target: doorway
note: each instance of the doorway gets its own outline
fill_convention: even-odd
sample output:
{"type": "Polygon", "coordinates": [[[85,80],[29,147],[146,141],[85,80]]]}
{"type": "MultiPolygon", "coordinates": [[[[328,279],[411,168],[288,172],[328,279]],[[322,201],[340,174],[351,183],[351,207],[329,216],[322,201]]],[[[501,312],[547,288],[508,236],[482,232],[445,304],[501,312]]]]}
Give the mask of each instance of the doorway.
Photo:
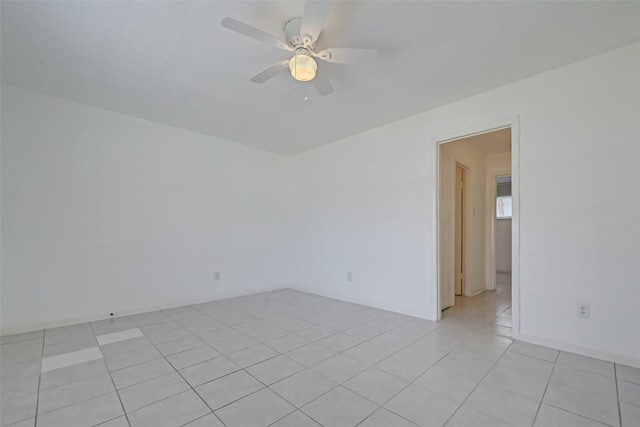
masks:
{"type": "Polygon", "coordinates": [[[496,278],[500,289],[503,282],[501,273],[497,278],[495,251],[497,176],[511,175],[513,224],[511,240],[512,248],[512,290],[509,294],[512,304],[514,338],[519,334],[519,261],[518,186],[519,173],[517,161],[519,154],[519,123],[516,117],[503,124],[467,132],[436,140],[438,165],[437,182],[437,250],[438,318],[442,317],[442,309],[456,305],[456,299],[478,296],[488,290],[496,290],[496,278]],[[484,154],[484,160],[479,160],[479,153],[484,154]]]}

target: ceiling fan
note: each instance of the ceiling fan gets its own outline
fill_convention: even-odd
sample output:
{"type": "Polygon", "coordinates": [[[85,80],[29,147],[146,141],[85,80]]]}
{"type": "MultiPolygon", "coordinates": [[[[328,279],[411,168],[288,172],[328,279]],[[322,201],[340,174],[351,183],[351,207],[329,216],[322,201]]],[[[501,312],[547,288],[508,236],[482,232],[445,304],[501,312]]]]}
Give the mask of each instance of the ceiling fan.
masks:
{"type": "Polygon", "coordinates": [[[292,58],[277,62],[254,75],[250,80],[256,83],[262,83],[288,69],[293,78],[301,82],[311,81],[320,95],[324,96],[333,92],[333,88],[329,80],[319,67],[316,59],[331,63],[350,64],[373,62],[377,59],[377,51],[372,49],[340,48],[329,48],[316,52],[318,38],[331,7],[331,0],[308,0],[305,5],[303,17],[292,18],[284,24],[284,40],[233,18],[228,17],[222,18],[221,25],[226,28],[272,46],[292,52],[292,58]]]}

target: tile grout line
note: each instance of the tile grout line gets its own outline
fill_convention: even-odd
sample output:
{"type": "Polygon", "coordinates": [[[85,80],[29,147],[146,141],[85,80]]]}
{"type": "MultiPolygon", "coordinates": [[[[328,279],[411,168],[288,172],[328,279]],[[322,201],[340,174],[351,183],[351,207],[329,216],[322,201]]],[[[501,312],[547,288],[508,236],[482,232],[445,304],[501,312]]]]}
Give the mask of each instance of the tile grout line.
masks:
{"type": "MultiPolygon", "coordinates": [[[[357,424],[359,425],[376,412],[382,408],[414,424],[414,423],[402,416],[384,407],[383,406],[411,385],[440,361],[450,354],[453,349],[448,352],[434,363],[419,374],[415,379],[411,381],[396,393],[389,398],[382,404],[375,402],[344,385],[345,383],[369,369],[374,368],[379,370],[400,380],[405,381],[406,380],[376,367],[379,363],[390,358],[414,343],[436,331],[439,327],[430,330],[426,333],[415,339],[409,343],[399,348],[394,351],[385,347],[379,346],[370,342],[370,340],[404,325],[409,322],[404,322],[388,330],[383,331],[371,338],[337,353],[338,354],[342,354],[352,348],[364,343],[368,343],[384,349],[393,351],[392,353],[361,371],[348,377],[341,382],[337,383],[337,386],[327,391],[304,405],[305,406],[340,386],[346,389],[360,397],[372,403],[378,408],[357,424]]],[[[305,412],[300,408],[301,412],[302,412],[317,422],[319,422],[305,412]]],[[[344,356],[359,361],[358,359],[346,355],[344,356]]],[[[420,359],[421,362],[432,363],[420,359]]],[[[367,322],[358,324],[361,325],[367,324],[367,322]]],[[[313,372],[317,372],[310,367],[309,367],[313,372]]],[[[319,373],[318,373],[320,375],[325,376],[319,373]]]]}
{"type": "Polygon", "coordinates": [[[555,358],[551,372],[548,379],[543,393],[537,409],[534,417],[532,423],[532,425],[534,425],[536,421],[543,403],[552,378],[556,368],[558,359],[560,354],[559,350],[555,358]]]}
{"type": "Polygon", "coordinates": [[[45,339],[46,330],[43,330],[42,345],[42,358],[40,361],[40,371],[38,377],[38,384],[36,400],[36,409],[34,419],[34,426],[37,426],[38,420],[38,414],[40,395],[40,390],[42,378],[42,360],[44,359],[44,355],[45,339]]]}
{"type": "MultiPolygon", "coordinates": [[[[555,370],[558,365],[565,368],[572,368],[569,366],[557,362],[562,351],[557,349],[558,353],[555,359],[553,369],[545,390],[541,404],[543,403],[559,410],[600,424],[605,425],[608,427],[614,427],[601,421],[592,418],[586,415],[561,407],[549,402],[545,403],[544,400],[548,387],[551,383],[551,379],[555,370]]],[[[606,378],[610,378],[603,375],[598,374],[594,372],[584,370],[576,368],[573,368],[579,371],[590,373],[594,375],[599,375],[606,378]]],[[[581,388],[573,386],[573,385],[558,383],[567,387],[578,390],[582,390],[581,388]]],[[[616,382],[616,393],[617,391],[617,382],[615,379],[615,362],[614,365],[614,382],[616,382]]],[[[618,408],[620,403],[619,398],[617,400],[618,408]]],[[[539,410],[536,414],[536,419],[538,414],[539,410]]],[[[590,393],[592,392],[586,391],[590,393]]]]}
{"type": "MultiPolygon", "coordinates": [[[[305,367],[303,369],[285,377],[271,384],[273,385],[285,380],[290,377],[304,371],[305,370],[309,370],[335,383],[336,385],[328,390],[319,395],[310,401],[305,403],[303,407],[309,404],[341,386],[347,390],[354,393],[358,396],[372,403],[378,407],[376,411],[383,406],[376,403],[343,385],[343,384],[364,371],[361,371],[345,379],[344,381],[340,382],[333,381],[332,379],[328,378],[312,369],[312,367],[329,359],[337,355],[342,354],[346,351],[363,343],[367,342],[371,339],[390,331],[396,328],[393,328],[387,331],[382,331],[378,334],[368,340],[364,340],[361,342],[345,349],[344,350],[333,355],[328,358],[322,360],[315,364],[311,366],[307,366],[287,356],[286,354],[282,353],[275,349],[273,349],[281,355],[288,358],[288,359],[300,364],[300,365],[305,367]]],[[[265,384],[257,378],[254,377],[250,372],[246,371],[246,368],[243,368],[244,371],[251,376],[261,383],[265,385],[265,388],[269,389],[269,390],[277,395],[296,409],[291,413],[287,414],[283,417],[275,421],[270,425],[274,424],[290,415],[294,412],[299,411],[308,416],[313,420],[319,422],[302,410],[302,407],[298,408],[296,405],[289,401],[283,396],[277,393],[277,391],[271,389],[271,386],[265,384]]],[[[365,370],[372,368],[378,363],[390,357],[402,349],[406,346],[404,346],[381,360],[366,368],[365,370]]],[[[432,330],[411,342],[407,346],[418,340],[432,332],[432,330]]],[[[335,333],[329,336],[333,336],[339,334],[344,334],[344,331],[334,331],[335,333]]],[[[298,348],[303,347],[310,344],[305,344],[301,346],[290,350],[290,351],[294,351],[298,348]]],[[[288,334],[298,336],[296,332],[288,332],[288,334]]],[[[365,324],[366,322],[358,323],[356,326],[365,324]]],[[[313,343],[329,337],[325,337],[319,340],[315,341],[310,342],[313,343]]],[[[349,358],[354,360],[359,361],[359,360],[352,357],[349,358]]],[[[263,362],[259,362],[250,366],[253,366],[263,362]]],[[[235,402],[235,401],[223,406],[227,406],[235,402]]],[[[248,396],[257,392],[258,391],[246,395],[248,396]]],[[[325,326],[319,325],[315,325],[318,326],[323,327],[325,326]]],[[[395,326],[398,327],[402,325],[402,324],[395,326]]],[[[386,348],[382,347],[386,350],[390,350],[386,348]]],[[[362,339],[357,337],[353,338],[362,339]]],[[[268,344],[264,344],[265,345],[269,346],[268,344]]],[[[345,334],[349,336],[351,335],[345,334]]],[[[348,357],[350,356],[346,356],[344,357],[348,357]]],[[[236,400],[240,400],[241,398],[236,400]]],[[[333,349],[328,348],[331,350],[333,349]]],[[[409,323],[405,322],[403,323],[409,323]]],[[[327,328],[330,329],[332,328],[327,328]]],[[[352,328],[347,328],[350,329],[352,328]]],[[[303,338],[305,337],[300,337],[303,338]]],[[[278,356],[273,356],[276,357],[278,356]]],[[[269,360],[271,359],[266,359],[269,360]]]]}
{"type": "MultiPolygon", "coordinates": [[[[395,350],[391,354],[370,366],[365,369],[365,370],[373,368],[379,363],[391,357],[405,348],[439,329],[444,325],[440,325],[440,326],[430,330],[426,333],[415,339],[409,343],[395,350]]],[[[413,384],[419,377],[423,375],[440,361],[450,354],[453,349],[444,355],[423,372],[416,378],[412,381],[411,381],[404,387],[399,391],[388,399],[381,405],[375,402],[371,402],[378,406],[375,412],[381,408],[388,402],[408,387],[413,384]]],[[[315,400],[339,386],[341,386],[354,393],[360,397],[368,401],[372,401],[343,385],[352,378],[362,373],[362,371],[351,376],[340,383],[339,382],[337,386],[317,397],[315,400]]],[[[408,323],[409,322],[403,322],[388,330],[383,331],[379,334],[373,337],[363,341],[364,342],[368,342],[372,339],[378,336],[391,331],[399,327],[408,323]]],[[[373,413],[368,415],[365,420],[370,417],[373,413]]],[[[343,353],[348,349],[346,349],[339,353],[339,354],[343,353]]],[[[396,414],[397,415],[404,419],[407,419],[400,415],[396,414]]],[[[377,346],[389,350],[391,350],[385,347],[377,346]]],[[[345,331],[339,331],[336,333],[342,333],[345,331]]],[[[369,322],[358,323],[361,324],[365,324],[369,322]]],[[[481,328],[472,335],[475,335],[481,328]]],[[[395,375],[389,374],[397,378],[395,375]]],[[[491,321],[495,320],[496,316],[491,321]]],[[[504,356],[505,351],[501,357],[504,356]]],[[[487,324],[491,324],[488,321],[487,324]]],[[[398,378],[404,381],[406,380],[398,378]]],[[[365,421],[363,420],[359,424],[365,421]]],[[[357,344],[355,345],[359,345],[362,343],[357,344]]],[[[376,345],[371,343],[369,344],[376,345]]],[[[356,346],[352,346],[351,348],[356,346]]],[[[306,403],[308,404],[312,402],[306,403]]],[[[383,371],[388,374],[387,372],[383,371]]]]}
{"type": "MultiPolygon", "coordinates": [[[[48,412],[53,412],[60,409],[67,408],[76,404],[86,402],[91,399],[104,396],[113,392],[111,391],[77,402],[72,403],[68,405],[60,406],[62,407],[56,409],[48,412]]],[[[107,367],[107,371],[106,373],[109,377],[114,387],[114,390],[117,394],[122,407],[123,407],[123,413],[127,419],[129,423],[127,413],[124,409],[124,407],[120,398],[118,389],[116,387],[110,372],[107,367]]],[[[105,375],[105,373],[100,373],[102,374],[92,375],[92,376],[75,381],[73,381],[67,384],[63,384],[59,386],[48,389],[46,390],[52,390],[59,387],[63,387],[71,384],[75,384],[81,381],[103,375],[105,375]]],[[[149,406],[153,404],[167,399],[183,392],[177,393],[149,404],[135,410],[137,410],[149,406]]],[[[126,387],[126,388],[131,387],[135,385],[140,384],[165,376],[170,374],[164,374],[166,375],[161,375],[157,377],[126,387]]],[[[130,367],[137,366],[151,361],[160,360],[160,358],[156,358],[158,359],[153,359],[149,361],[143,362],[127,367],[120,369],[126,369],[130,367]]],[[[167,362],[175,371],[177,371],[171,364],[167,359],[167,362]]],[[[107,420],[99,424],[102,424],[112,420],[107,420]]],[[[231,374],[232,373],[219,377],[221,378],[231,374]]],[[[189,383],[185,380],[186,383],[193,389],[189,383]]],[[[37,399],[39,399],[39,389],[37,399]]],[[[162,357],[166,360],[162,354],[160,353],[162,357]]],[[[39,380],[39,388],[40,386],[40,378],[39,380]]],[[[36,417],[37,415],[37,407],[36,409],[36,417]]],[[[177,373],[182,377],[178,371],[177,373]]],[[[223,356],[222,353],[219,357],[223,356]]],[[[116,419],[121,416],[120,414],[116,419]]],[[[243,370],[241,367],[239,370],[243,370]]],[[[211,382],[210,380],[206,383],[211,382]]],[[[233,372],[238,372],[237,370],[233,372]]],[[[118,371],[113,371],[116,372],[118,371]]]]}
{"type": "MultiPolygon", "coordinates": [[[[396,413],[391,410],[384,407],[388,402],[394,398],[411,385],[430,391],[420,386],[415,384],[415,381],[438,364],[441,361],[454,351],[454,350],[463,345],[464,345],[464,341],[459,341],[461,342],[445,354],[435,362],[431,364],[428,368],[411,381],[404,387],[380,405],[378,409],[383,408],[396,415],[406,420],[402,415],[396,413]]],[[[400,348],[390,355],[368,368],[369,369],[398,353],[407,347],[411,345],[421,339],[440,329],[443,325],[433,329],[428,332],[410,343],[400,348]]],[[[469,339],[477,334],[482,329],[493,322],[498,316],[496,316],[490,320],[483,326],[471,335],[469,339]]],[[[503,353],[487,372],[485,375],[486,377],[491,370],[506,353],[508,350],[508,346],[503,352],[503,353]]],[[[457,411],[464,403],[468,397],[468,395],[458,406],[458,407],[447,420],[445,424],[454,416],[457,411]]],[[[434,392],[438,395],[444,397],[448,399],[453,400],[446,396],[444,396],[437,392],[434,392]]],[[[407,381],[394,375],[390,373],[388,374],[405,381],[407,381]]],[[[373,414],[372,413],[362,421],[359,424],[363,422],[373,414]]],[[[483,377],[476,385],[475,389],[482,381],[483,377]]],[[[359,375],[359,373],[349,378],[349,379],[359,375]]],[[[355,393],[368,400],[367,398],[357,393],[355,393]]],[[[506,307],[505,311],[509,309],[506,307]]],[[[472,390],[469,395],[474,391],[472,390]]],[[[480,303],[476,304],[480,306],[480,303]]],[[[391,330],[396,329],[392,328],[391,330]]],[[[386,371],[382,371],[386,373],[386,371]]],[[[411,422],[410,420],[407,421],[411,422]]]]}
{"type": "MultiPolygon", "coordinates": [[[[451,420],[472,394],[484,379],[492,370],[497,364],[507,353],[509,349],[515,340],[511,337],[505,337],[511,340],[512,344],[504,350],[502,354],[491,367],[487,372],[477,383],[474,387],[462,401],[455,410],[444,423],[445,425],[451,420]]],[[[471,335],[468,339],[470,339],[477,334],[488,325],[491,325],[500,315],[512,307],[506,307],[503,311],[496,315],[483,326],[471,335]]],[[[447,356],[456,348],[464,344],[461,341],[461,344],[453,349],[430,367],[427,371],[434,367],[442,360],[447,356]]],[[[451,320],[455,320],[455,313],[454,313],[451,320]]],[[[493,418],[500,419],[488,414],[487,415],[493,418]]],[[[482,304],[480,301],[477,305],[478,306],[482,304]]],[[[435,393],[441,396],[443,396],[438,393],[435,393]]],[[[466,316],[462,316],[463,319],[466,316]]],[[[414,380],[412,383],[416,381],[414,380]]],[[[481,411],[479,412],[485,413],[481,411]]]]}
{"type": "MultiPolygon", "coordinates": [[[[297,374],[306,370],[309,370],[316,373],[310,366],[307,366],[292,358],[286,354],[293,351],[311,344],[316,343],[321,340],[338,334],[341,334],[345,331],[337,331],[334,329],[326,328],[332,330],[333,334],[326,336],[314,341],[312,340],[308,340],[309,342],[297,347],[293,348],[288,351],[284,353],[274,348],[269,346],[267,342],[259,342],[255,345],[261,344],[264,345],[278,353],[278,355],[255,363],[246,367],[239,369],[241,370],[265,386],[259,390],[253,392],[232,402],[228,403],[217,409],[218,410],[225,407],[230,405],[245,397],[249,396],[261,390],[266,389],[277,395],[296,409],[292,412],[287,414],[283,417],[273,422],[276,423],[286,417],[299,410],[304,413],[303,411],[294,404],[279,394],[275,391],[271,389],[271,386],[287,379],[297,374]],[[266,384],[258,378],[251,374],[247,369],[251,367],[275,358],[281,356],[282,356],[296,363],[301,365],[304,369],[299,370],[276,381],[269,385],[266,384]]],[[[304,339],[308,339],[297,334],[301,331],[315,327],[325,327],[325,326],[311,322],[312,326],[294,332],[285,330],[269,323],[261,319],[254,319],[258,321],[261,321],[271,326],[282,330],[287,333],[282,337],[289,335],[295,336],[304,339]]],[[[334,389],[342,385],[328,378],[327,379],[335,383],[336,385],[330,389],[305,404],[306,405],[334,389]]],[[[345,351],[362,343],[367,341],[363,341],[353,346],[349,347],[341,352],[334,352],[337,353],[329,357],[318,362],[318,364],[345,351]]],[[[237,324],[228,326],[242,334],[243,333],[232,326],[237,326],[237,324]]],[[[215,381],[225,376],[212,380],[204,384],[215,381]]],[[[328,347],[324,346],[330,350],[335,351],[328,347]]],[[[215,348],[212,343],[211,347],[215,348]]],[[[281,337],[277,337],[273,339],[277,339],[281,337]]],[[[232,374],[228,374],[224,376],[231,375],[232,374]]],[[[380,334],[384,333],[383,330],[380,334]]],[[[272,316],[266,316],[269,317],[274,317],[272,316]]],[[[242,351],[243,349],[237,350],[242,351]]],[[[246,348],[253,347],[251,346],[246,348]]]]}
{"type": "Polygon", "coordinates": [[[395,415],[396,416],[416,427],[421,427],[417,424],[416,424],[410,420],[388,409],[383,406],[380,406],[380,407],[370,414],[364,419],[356,424],[355,427],[356,427],[360,426],[370,418],[376,413],[381,410],[384,410],[395,415]]]}
{"type": "MultiPolygon", "coordinates": [[[[607,427],[620,427],[619,425],[617,426],[612,426],[611,424],[607,424],[602,421],[597,420],[589,417],[585,415],[578,413],[572,411],[559,406],[557,406],[554,404],[549,403],[545,403],[545,404],[558,410],[564,412],[574,415],[580,418],[582,418],[607,427]]],[[[567,386],[573,388],[575,387],[567,386]]]]}
{"type": "MultiPolygon", "coordinates": [[[[157,349],[156,344],[151,343],[154,348],[159,352],[162,357],[171,367],[182,379],[189,387],[194,394],[198,397],[211,412],[210,413],[212,414],[226,427],[226,426],[215,413],[213,410],[205,400],[199,394],[191,384],[184,377],[181,372],[172,365],[169,361],[164,354],[157,349]]],[[[145,406],[143,407],[147,407],[180,394],[185,392],[186,391],[182,391],[180,392],[172,395],[158,401],[150,403],[150,404],[145,406]]],[[[195,419],[193,419],[182,425],[185,425],[191,422],[195,421],[195,419]]],[[[233,372],[232,372],[223,376],[231,375],[233,372]]],[[[223,357],[223,355],[221,352],[219,357],[223,357]]],[[[136,411],[141,409],[143,408],[137,408],[136,411]]],[[[203,417],[208,415],[209,414],[204,414],[203,417]]],[[[202,418],[202,417],[198,417],[200,418],[195,418],[197,419],[202,418]]],[[[239,371],[234,371],[234,372],[238,372],[239,371]]],[[[229,360],[231,359],[226,358],[229,360]]],[[[214,359],[209,359],[212,360],[214,359]]]]}
{"type": "MultiPolygon", "coordinates": [[[[414,384],[416,380],[422,376],[427,372],[432,369],[435,365],[448,356],[453,350],[453,348],[434,363],[417,376],[414,380],[408,382],[408,384],[401,389],[396,393],[386,400],[383,404],[379,404],[378,408],[358,424],[359,425],[380,409],[384,409],[394,414],[399,417],[408,421],[415,425],[412,421],[407,419],[403,416],[392,411],[384,406],[390,401],[401,393],[410,386],[414,384]]],[[[407,381],[394,375],[381,370],[381,371],[386,373],[396,378],[407,381]]],[[[384,359],[377,363],[379,363],[383,361],[397,353],[397,352],[384,359]]],[[[347,381],[352,378],[360,374],[356,374],[348,379],[347,381]]],[[[358,395],[368,400],[366,397],[362,396],[354,391],[358,395]]],[[[424,389],[417,385],[414,386],[424,389]]],[[[398,350],[399,353],[404,347],[402,349],[398,350]]],[[[438,393],[435,393],[440,396],[442,396],[438,393]]],[[[416,341],[420,339],[419,337],[416,341]]]]}
{"type": "Polygon", "coordinates": [[[617,364],[613,362],[614,372],[614,379],[616,388],[616,392],[618,415],[618,421],[620,426],[622,426],[622,421],[621,408],[619,390],[619,386],[617,376],[617,364]]]}
{"type": "Polygon", "coordinates": [[[298,407],[283,396],[279,395],[275,390],[271,390],[267,385],[267,387],[270,391],[278,396],[286,402],[295,408],[295,410],[289,413],[270,424],[266,427],[272,426],[295,412],[299,411],[321,426],[320,422],[302,410],[303,407],[308,405],[314,401],[318,399],[341,386],[341,384],[336,383],[336,386],[331,388],[310,401],[306,403],[300,407],[298,407]]]}
{"type": "MultiPolygon", "coordinates": [[[[103,360],[107,369],[107,374],[112,384],[117,397],[120,403],[124,415],[127,422],[129,426],[131,426],[130,419],[129,421],[128,415],[125,409],[121,398],[118,390],[113,379],[107,365],[106,360],[104,360],[104,354],[103,356],[103,360]]],[[[89,325],[95,337],[95,331],[90,321],[89,325]]],[[[100,347],[98,343],[98,348],[100,351],[100,347]]],[[[96,337],[96,341],[97,343],[97,339],[96,337]]],[[[124,316],[127,317],[128,319],[128,316],[124,316]]],[[[100,353],[102,354],[101,350],[100,353]]]]}
{"type": "MultiPolygon", "coordinates": [[[[337,384],[337,386],[332,388],[304,405],[305,406],[318,399],[324,395],[337,388],[341,386],[346,389],[354,393],[358,396],[372,403],[379,407],[365,418],[365,419],[358,423],[359,425],[363,422],[379,409],[382,408],[386,409],[384,406],[387,403],[400,393],[411,385],[414,384],[417,379],[423,375],[428,371],[440,361],[449,355],[458,345],[444,355],[419,375],[415,379],[411,381],[404,387],[388,399],[382,404],[379,404],[370,400],[370,399],[350,389],[344,385],[346,382],[367,370],[373,368],[378,364],[387,359],[391,357],[405,348],[439,329],[441,327],[437,327],[428,331],[428,332],[415,339],[409,343],[399,348],[386,357],[368,367],[363,371],[361,371],[347,378],[343,381],[337,384]]],[[[371,338],[342,351],[336,354],[342,354],[349,349],[361,344],[367,342],[373,345],[376,345],[370,342],[370,340],[378,336],[391,331],[408,323],[409,322],[403,322],[388,330],[383,331],[379,334],[371,338]]],[[[381,370],[381,371],[401,380],[406,381],[405,379],[398,377],[394,375],[381,370]]],[[[388,411],[395,414],[401,418],[406,419],[406,418],[387,409],[388,411]]],[[[314,418],[304,412],[300,407],[299,410],[309,416],[317,422],[314,418]]],[[[472,336],[479,332],[479,330],[485,327],[485,325],[473,334],[472,336]]],[[[486,324],[489,325],[491,321],[495,320],[496,316],[486,324]]],[[[314,373],[315,371],[311,367],[307,367],[307,369],[311,369],[314,373]]],[[[505,354],[507,350],[505,349],[501,358],[505,354]]],[[[362,325],[368,322],[364,322],[357,325],[362,325]]],[[[384,347],[378,346],[387,350],[391,350],[384,347]]],[[[459,344],[462,345],[462,340],[459,344]]],[[[344,333],[342,332],[336,332],[339,333],[344,333]]],[[[353,358],[351,359],[358,360],[353,358]]],[[[439,395],[441,394],[435,393],[439,395]]],[[[410,422],[412,421],[406,420],[410,422]]]]}
{"type": "MultiPolygon", "coordinates": [[[[95,424],[91,426],[94,427],[99,427],[105,425],[106,423],[110,423],[110,422],[115,420],[123,416],[121,415],[118,416],[113,418],[105,421],[103,421],[98,424],[95,424]]],[[[130,425],[127,419],[128,426],[130,427],[130,425]]],[[[126,418],[125,419],[126,421],[126,418]]]]}
{"type": "MultiPolygon", "coordinates": [[[[111,370],[105,360],[105,365],[107,369],[107,373],[108,372],[110,376],[112,372],[118,372],[125,369],[131,368],[160,359],[160,357],[157,358],[148,360],[131,365],[119,368],[120,369],[111,370]]],[[[135,351],[139,349],[133,349],[135,350],[129,350],[131,351],[135,351]]]]}
{"type": "MultiPolygon", "coordinates": [[[[450,421],[464,404],[478,387],[479,387],[482,382],[489,374],[499,362],[507,353],[510,346],[504,350],[502,354],[477,383],[474,387],[458,406],[454,412],[447,419],[444,424],[445,425],[450,421]]],[[[485,414],[491,417],[509,423],[505,420],[503,420],[490,414],[485,414]]],[[[486,412],[477,410],[484,414],[486,412]]]]}
{"type": "MultiPolygon", "coordinates": [[[[242,371],[254,378],[259,382],[264,385],[264,387],[249,394],[239,398],[217,409],[217,410],[229,405],[241,399],[257,392],[263,389],[267,388],[271,391],[273,392],[268,385],[265,384],[257,378],[256,378],[249,372],[245,369],[255,365],[256,365],[279,356],[283,356],[290,360],[295,361],[293,362],[299,363],[284,354],[273,348],[269,347],[270,348],[278,353],[278,355],[272,357],[248,366],[244,368],[243,368],[239,366],[240,369],[236,371],[229,373],[217,378],[199,385],[198,386],[198,387],[202,385],[207,384],[225,377],[237,372],[242,371]]],[[[182,377],[189,386],[198,396],[205,404],[218,419],[217,415],[215,415],[214,411],[207,403],[197,392],[193,386],[187,381],[186,380],[179,371],[179,370],[174,367],[167,359],[167,356],[166,356],[160,352],[161,355],[174,370],[175,371],[182,377]]],[[[228,356],[222,353],[219,353],[219,356],[209,359],[210,360],[212,360],[220,357],[224,357],[229,360],[233,361],[227,357],[228,356]]],[[[203,344],[217,351],[213,345],[205,342],[203,342],[203,344]]],[[[301,371],[299,371],[277,381],[278,382],[284,380],[284,379],[294,375],[301,371]]],[[[242,333],[231,326],[225,324],[225,326],[229,327],[235,330],[242,335],[242,333]]],[[[145,407],[161,401],[166,399],[168,398],[167,396],[167,398],[159,400],[159,401],[148,404],[150,405],[145,405],[145,407]]],[[[264,345],[268,347],[268,345],[264,343],[258,342],[253,346],[260,344],[264,345]]],[[[198,364],[207,362],[208,361],[207,359],[207,361],[200,362],[189,366],[194,366],[198,364]]],[[[200,339],[198,335],[194,334],[190,331],[188,331],[194,335],[191,336],[195,336],[200,339]]],[[[160,345],[151,343],[156,349],[157,351],[157,345],[160,345]]],[[[241,351],[252,346],[250,346],[245,348],[237,350],[237,351],[241,351]]],[[[140,364],[147,363],[148,361],[146,362],[142,362],[139,364],[133,365],[134,366],[140,365],[140,364]]],[[[207,315],[207,317],[212,318],[215,320],[219,321],[219,320],[207,315]]],[[[293,335],[295,335],[295,333],[289,332],[288,333],[288,334],[293,335]]],[[[168,397],[173,397],[174,396],[181,393],[178,393],[168,397]]],[[[298,409],[295,405],[291,405],[295,408],[298,409]]],[[[305,366],[305,369],[309,369],[309,368],[305,366]]],[[[148,381],[152,380],[156,378],[154,378],[149,380],[148,381]]],[[[303,345],[299,347],[303,347],[305,345],[303,345]]],[[[183,350],[185,351],[189,351],[189,349],[187,350],[183,350]]],[[[178,354],[182,352],[179,352],[175,354],[178,354]]],[[[188,422],[191,422],[195,420],[192,420],[188,422]]],[[[169,340],[171,341],[166,341],[169,342],[174,340],[169,340]]],[[[283,400],[285,400],[286,401],[287,400],[283,398],[283,400]]],[[[219,340],[219,341],[223,341],[224,339],[223,340],[219,340]]],[[[154,359],[154,360],[158,360],[159,358],[158,359],[154,359]]],[[[125,369],[127,368],[123,368],[121,369],[125,369]]],[[[289,403],[291,404],[291,402],[287,402],[289,403]]],[[[141,409],[143,408],[139,408],[137,409],[141,409]]],[[[291,414],[287,414],[287,416],[289,415],[291,414]]],[[[309,344],[304,344],[307,345],[309,344]]],[[[296,349],[291,349],[294,350],[296,349]]],[[[187,367],[183,368],[184,369],[187,367]]]]}
{"type": "MultiPolygon", "coordinates": [[[[50,410],[44,413],[43,414],[43,415],[52,413],[62,409],[68,408],[75,405],[86,402],[93,399],[97,398],[102,397],[108,394],[113,393],[113,391],[109,391],[86,399],[85,399],[72,403],[66,404],[55,409],[50,410]]],[[[80,381],[76,381],[74,382],[68,384],[75,384],[80,381]]],[[[43,390],[46,391],[52,390],[55,388],[50,389],[43,390]]],[[[93,377],[88,377],[90,378],[94,378],[97,376],[91,376],[93,377]]],[[[99,374],[102,375],[107,375],[105,374],[99,374]]]]}
{"type": "Polygon", "coordinates": [[[192,423],[202,419],[210,415],[212,415],[224,426],[222,427],[226,427],[226,423],[225,425],[212,411],[211,413],[207,414],[204,415],[188,422],[180,425],[179,427],[183,427],[187,426],[192,423]]]}
{"type": "MultiPolygon", "coordinates": [[[[103,372],[96,374],[95,374],[69,382],[52,387],[42,390],[41,391],[45,392],[67,386],[79,383],[80,382],[98,377],[104,375],[109,375],[108,371],[105,365],[105,371],[107,372],[103,372]]],[[[72,366],[76,366],[85,363],[93,362],[97,360],[101,360],[102,359],[98,359],[94,360],[80,363],[76,365],[72,365],[72,366]]],[[[56,371],[54,370],[52,371],[47,371],[50,372],[56,371]]],[[[64,368],[59,368],[62,369],[66,369],[64,368]]]]}
{"type": "MultiPolygon", "coordinates": [[[[297,411],[300,411],[304,413],[301,409],[292,402],[291,402],[281,395],[276,391],[271,389],[271,385],[272,386],[293,376],[306,370],[309,370],[319,375],[321,375],[314,371],[309,367],[289,357],[284,354],[279,354],[303,366],[303,369],[280,379],[277,381],[269,385],[267,385],[261,381],[261,380],[254,376],[244,368],[242,370],[252,377],[265,386],[263,389],[267,389],[295,408],[295,410],[289,413],[277,420],[270,424],[271,425],[276,423],[297,411]]],[[[327,378],[330,381],[334,382],[337,385],[330,389],[308,402],[303,405],[304,406],[310,403],[320,397],[341,385],[327,378]]],[[[220,409],[233,403],[241,399],[241,398],[235,401],[225,405],[217,409],[220,409]]],[[[255,391],[246,396],[256,393],[261,390],[255,391]]],[[[259,362],[250,366],[254,366],[262,362],[259,362]]]]}
{"type": "MultiPolygon", "coordinates": [[[[174,374],[174,372],[168,372],[170,373],[165,373],[145,380],[134,384],[131,384],[116,390],[120,391],[121,390],[126,390],[139,385],[145,384],[151,381],[168,376],[174,374]]],[[[158,360],[160,359],[154,359],[156,360],[151,360],[153,361],[158,360]]],[[[179,394],[181,392],[179,392],[175,394],[179,394]]]]}

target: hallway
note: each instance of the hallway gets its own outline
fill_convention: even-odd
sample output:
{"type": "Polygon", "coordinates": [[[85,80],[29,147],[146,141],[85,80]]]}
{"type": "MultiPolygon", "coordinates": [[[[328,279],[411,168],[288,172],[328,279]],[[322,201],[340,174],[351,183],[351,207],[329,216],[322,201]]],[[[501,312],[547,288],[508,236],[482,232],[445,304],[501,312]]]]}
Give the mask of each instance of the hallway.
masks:
{"type": "Polygon", "coordinates": [[[442,316],[442,321],[449,323],[451,322],[465,324],[465,320],[471,320],[470,331],[478,332],[476,328],[487,323],[503,327],[500,329],[496,329],[496,334],[511,338],[511,273],[496,273],[496,291],[486,291],[472,297],[460,295],[455,295],[455,305],[443,311],[442,316]]]}

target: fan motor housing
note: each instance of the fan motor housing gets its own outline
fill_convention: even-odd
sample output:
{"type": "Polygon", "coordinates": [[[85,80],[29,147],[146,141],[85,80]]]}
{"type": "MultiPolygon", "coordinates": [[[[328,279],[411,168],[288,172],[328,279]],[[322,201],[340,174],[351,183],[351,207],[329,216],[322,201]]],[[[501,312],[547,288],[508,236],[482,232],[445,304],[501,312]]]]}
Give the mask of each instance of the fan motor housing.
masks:
{"type": "Polygon", "coordinates": [[[303,47],[314,49],[315,47],[315,40],[312,45],[306,46],[300,32],[302,17],[297,17],[288,20],[284,26],[284,32],[285,38],[289,45],[295,49],[303,47]]]}

